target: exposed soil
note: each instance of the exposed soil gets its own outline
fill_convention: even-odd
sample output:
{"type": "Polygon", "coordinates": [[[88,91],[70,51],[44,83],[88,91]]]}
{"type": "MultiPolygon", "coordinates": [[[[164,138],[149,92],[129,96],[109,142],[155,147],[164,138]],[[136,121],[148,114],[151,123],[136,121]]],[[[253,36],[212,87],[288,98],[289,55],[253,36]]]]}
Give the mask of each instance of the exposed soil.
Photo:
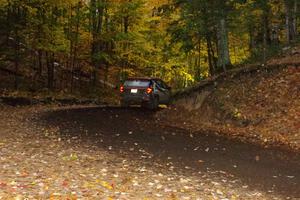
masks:
{"type": "Polygon", "coordinates": [[[124,109],[116,107],[66,107],[40,106],[18,107],[0,106],[0,199],[95,199],[225,199],[300,199],[300,154],[262,148],[257,146],[203,133],[192,132],[168,126],[157,118],[155,113],[138,108],[132,108],[124,109]]]}

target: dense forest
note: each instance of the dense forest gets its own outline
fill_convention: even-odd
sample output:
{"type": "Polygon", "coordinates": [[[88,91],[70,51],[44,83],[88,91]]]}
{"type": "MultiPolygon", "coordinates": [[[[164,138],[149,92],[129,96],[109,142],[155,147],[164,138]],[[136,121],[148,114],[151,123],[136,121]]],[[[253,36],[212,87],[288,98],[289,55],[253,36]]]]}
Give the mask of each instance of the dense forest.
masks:
{"type": "Polygon", "coordinates": [[[152,76],[161,77],[174,87],[179,88],[185,87],[205,78],[225,71],[231,68],[251,61],[263,63],[270,56],[283,46],[296,41],[299,13],[297,0],[154,0],[4,0],[0,0],[0,77],[2,88],[12,88],[17,89],[28,88],[35,91],[45,89],[50,91],[61,90],[68,92],[83,91],[100,86],[104,87],[106,82],[116,84],[127,76],[152,76]]]}

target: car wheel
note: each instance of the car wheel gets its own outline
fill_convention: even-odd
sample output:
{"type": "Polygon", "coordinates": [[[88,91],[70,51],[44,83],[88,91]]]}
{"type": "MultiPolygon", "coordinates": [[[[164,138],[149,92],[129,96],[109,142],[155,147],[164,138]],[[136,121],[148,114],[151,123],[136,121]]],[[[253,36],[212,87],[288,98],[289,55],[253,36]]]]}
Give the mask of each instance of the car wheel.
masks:
{"type": "Polygon", "coordinates": [[[129,103],[125,101],[121,101],[120,105],[121,103],[121,107],[125,107],[125,108],[129,107],[129,103]]]}
{"type": "Polygon", "coordinates": [[[169,98],[165,105],[168,106],[170,106],[172,104],[172,100],[170,99],[169,98]]]}
{"type": "Polygon", "coordinates": [[[141,107],[144,108],[149,108],[149,103],[147,102],[143,102],[142,104],[141,102],[141,107]]]}
{"type": "Polygon", "coordinates": [[[149,103],[149,109],[154,110],[156,110],[157,109],[159,105],[159,101],[158,97],[154,97],[149,103]]]}

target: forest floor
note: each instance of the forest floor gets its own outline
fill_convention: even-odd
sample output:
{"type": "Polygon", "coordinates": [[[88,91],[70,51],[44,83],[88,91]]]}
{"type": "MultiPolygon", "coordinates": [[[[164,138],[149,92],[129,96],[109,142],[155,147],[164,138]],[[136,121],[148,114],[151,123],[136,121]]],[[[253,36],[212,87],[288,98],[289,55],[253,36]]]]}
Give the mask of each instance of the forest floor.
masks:
{"type": "MultiPolygon", "coordinates": [[[[300,199],[300,135],[299,131],[300,101],[300,72],[298,67],[290,66],[273,70],[264,70],[222,81],[207,97],[200,109],[188,111],[179,104],[154,112],[137,108],[126,108],[103,106],[95,106],[94,101],[79,101],[75,99],[37,99],[2,97],[0,103],[0,199],[120,199],[171,199],[217,199],[300,199]],[[78,104],[71,106],[65,106],[69,104],[78,104]],[[79,105],[86,102],[85,106],[79,105]]],[[[297,50],[290,55],[279,59],[273,59],[270,63],[292,62],[300,63],[297,50]]]]}
{"type": "MultiPolygon", "coordinates": [[[[223,135],[240,140],[257,144],[267,147],[274,146],[295,151],[300,151],[300,68],[295,65],[289,65],[272,69],[260,70],[250,73],[241,74],[233,78],[229,76],[218,83],[207,95],[203,97],[205,99],[200,108],[193,109],[192,106],[183,101],[174,102],[174,105],[157,114],[161,119],[167,121],[172,126],[184,128],[190,130],[198,130],[202,132],[209,132],[219,135],[223,135]]],[[[295,63],[300,65],[300,48],[294,48],[289,54],[270,60],[267,65],[285,65],[285,63],[295,63]]]]}
{"type": "Polygon", "coordinates": [[[167,126],[156,118],[156,113],[138,108],[126,108],[99,106],[76,106],[60,107],[53,105],[40,105],[17,107],[0,105],[0,199],[115,199],[168,199],[173,200],[180,199],[223,199],[300,199],[300,154],[267,149],[208,134],[202,134],[167,126]]]}

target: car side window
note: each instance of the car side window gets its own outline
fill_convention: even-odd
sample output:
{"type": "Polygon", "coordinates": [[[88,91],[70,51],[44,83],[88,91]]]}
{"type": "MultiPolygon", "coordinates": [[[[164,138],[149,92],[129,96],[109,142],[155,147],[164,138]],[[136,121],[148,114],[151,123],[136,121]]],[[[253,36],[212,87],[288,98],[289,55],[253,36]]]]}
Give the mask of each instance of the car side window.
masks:
{"type": "Polygon", "coordinates": [[[155,80],[156,83],[159,88],[163,88],[162,83],[160,80],[155,80]]]}
{"type": "Polygon", "coordinates": [[[168,89],[167,85],[161,80],[157,80],[157,82],[159,86],[160,87],[164,89],[168,89]]]}
{"type": "Polygon", "coordinates": [[[162,81],[161,80],[161,84],[163,88],[168,89],[168,86],[162,81]]]}

